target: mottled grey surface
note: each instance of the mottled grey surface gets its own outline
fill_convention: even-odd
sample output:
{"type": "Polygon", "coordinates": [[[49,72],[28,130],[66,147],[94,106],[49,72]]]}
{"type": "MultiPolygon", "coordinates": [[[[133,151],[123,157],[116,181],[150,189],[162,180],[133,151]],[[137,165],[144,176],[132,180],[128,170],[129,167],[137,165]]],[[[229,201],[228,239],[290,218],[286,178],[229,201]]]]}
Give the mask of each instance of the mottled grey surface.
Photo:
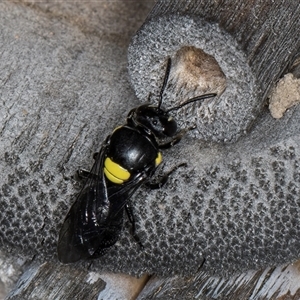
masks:
{"type": "Polygon", "coordinates": [[[56,259],[56,243],[58,231],[66,213],[79,189],[78,185],[70,179],[80,166],[90,168],[93,162],[92,154],[100,148],[102,142],[115,126],[123,123],[128,111],[137,104],[137,100],[129,83],[127,69],[127,48],[132,36],[142,23],[153,4],[153,1],[131,2],[90,2],[78,3],[42,3],[30,4],[7,2],[0,4],[1,48],[0,72],[1,84],[0,95],[1,103],[0,114],[1,118],[0,169],[2,174],[1,183],[0,243],[4,250],[30,258],[34,256],[43,260],[47,257],[56,259]]]}
{"type": "MultiPolygon", "coordinates": [[[[197,124],[197,129],[193,131],[192,135],[203,140],[222,142],[234,142],[249,129],[260,110],[262,105],[254,76],[248,64],[246,56],[239,47],[236,41],[227,33],[221,30],[217,24],[207,22],[195,16],[173,15],[150,19],[135,35],[129,48],[129,70],[131,81],[139,99],[147,99],[150,92],[158,95],[161,85],[157,85],[157,73],[161,74],[160,81],[163,79],[166,57],[174,57],[177,51],[185,46],[193,46],[214,57],[226,76],[227,87],[221,98],[209,99],[198,105],[192,112],[188,108],[177,112],[181,119],[187,117],[189,123],[181,121],[181,124],[197,124]]],[[[172,88],[174,81],[170,73],[171,86],[167,86],[164,103],[166,107],[177,105],[188,99],[198,96],[199,91],[182,86],[180,93],[175,94],[172,88]]],[[[203,94],[208,92],[203,90],[203,94]]]]}
{"type": "MultiPolygon", "coordinates": [[[[135,30],[139,27],[153,3],[141,1],[124,3],[120,2],[86,2],[74,4],[45,4],[27,5],[9,2],[0,4],[1,48],[0,73],[1,127],[0,160],[1,180],[0,244],[2,249],[13,256],[20,255],[42,261],[57,260],[56,245],[58,231],[69,208],[73,202],[80,186],[70,178],[79,167],[90,168],[93,162],[92,153],[98,150],[104,138],[117,125],[122,124],[128,111],[139,103],[130,85],[127,70],[127,48],[135,30]]],[[[253,130],[234,144],[227,145],[201,141],[188,136],[179,144],[165,152],[163,170],[168,170],[178,163],[187,162],[188,166],[177,171],[163,189],[151,192],[145,188],[140,189],[132,199],[137,222],[137,230],[145,247],[141,252],[126,228],[120,240],[107,255],[94,261],[91,268],[98,270],[105,269],[139,274],[146,272],[168,275],[196,272],[205,258],[204,270],[227,273],[290,261],[299,257],[299,193],[300,183],[299,160],[299,125],[300,111],[298,106],[290,110],[284,118],[275,122],[265,110],[256,121],[253,130]]],[[[161,84],[162,71],[157,63],[157,68],[150,71],[158,77],[157,84],[161,84]]]]}

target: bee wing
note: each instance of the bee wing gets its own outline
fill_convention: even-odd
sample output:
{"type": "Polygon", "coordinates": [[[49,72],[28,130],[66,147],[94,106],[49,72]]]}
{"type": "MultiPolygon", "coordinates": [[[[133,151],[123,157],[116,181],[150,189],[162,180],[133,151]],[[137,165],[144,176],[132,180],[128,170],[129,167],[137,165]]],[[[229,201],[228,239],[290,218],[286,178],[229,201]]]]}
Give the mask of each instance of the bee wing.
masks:
{"type": "Polygon", "coordinates": [[[83,188],[77,197],[76,200],[70,209],[61,228],[58,241],[57,251],[59,260],[65,263],[74,262],[88,257],[95,252],[94,247],[98,244],[97,239],[101,242],[100,239],[102,233],[105,229],[105,221],[107,218],[107,214],[109,203],[106,184],[103,173],[103,164],[106,147],[103,146],[96,158],[93,166],[87,178],[83,188]],[[97,224],[99,218],[102,225],[97,224]]]}
{"type": "Polygon", "coordinates": [[[59,260],[64,263],[69,263],[77,261],[81,259],[100,256],[104,254],[109,247],[115,244],[119,237],[123,222],[123,212],[126,201],[145,180],[149,175],[147,171],[139,173],[135,178],[122,185],[113,185],[107,188],[107,183],[104,176],[103,167],[106,150],[104,145],[97,156],[94,164],[83,188],[68,213],[60,231],[57,249],[59,260]]]}

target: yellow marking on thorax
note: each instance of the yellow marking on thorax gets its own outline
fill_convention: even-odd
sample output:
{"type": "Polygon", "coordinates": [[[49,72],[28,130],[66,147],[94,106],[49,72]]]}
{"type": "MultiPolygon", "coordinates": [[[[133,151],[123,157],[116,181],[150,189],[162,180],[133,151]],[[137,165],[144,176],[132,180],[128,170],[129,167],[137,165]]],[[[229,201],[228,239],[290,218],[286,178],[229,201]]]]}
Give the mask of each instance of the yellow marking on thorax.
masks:
{"type": "Polygon", "coordinates": [[[125,169],[116,163],[112,161],[108,156],[105,160],[104,165],[104,172],[108,180],[109,180],[114,183],[118,184],[122,184],[125,181],[129,179],[130,175],[130,173],[125,169]]]}
{"type": "Polygon", "coordinates": [[[157,156],[155,160],[155,165],[158,166],[162,161],[162,156],[161,152],[158,152],[157,156]]]}

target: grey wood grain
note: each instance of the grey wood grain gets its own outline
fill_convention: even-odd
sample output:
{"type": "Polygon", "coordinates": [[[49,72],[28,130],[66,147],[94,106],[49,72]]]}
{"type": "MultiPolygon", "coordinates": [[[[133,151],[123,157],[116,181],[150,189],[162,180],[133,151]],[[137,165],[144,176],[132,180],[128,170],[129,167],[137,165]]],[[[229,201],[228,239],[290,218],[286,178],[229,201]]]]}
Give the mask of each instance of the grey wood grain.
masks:
{"type": "MultiPolygon", "coordinates": [[[[299,126],[300,108],[293,107],[278,121],[273,120],[264,106],[267,93],[296,51],[299,43],[294,33],[298,27],[298,3],[289,3],[283,12],[282,2],[256,2],[253,7],[233,1],[222,2],[187,1],[159,2],[148,19],[132,42],[129,54],[131,81],[140,100],[146,101],[150,90],[154,93],[153,102],[162,82],[166,56],[175,54],[178,44],[161,30],[181,27],[183,20],[187,36],[196,25],[202,24],[211,38],[206,42],[216,55],[222,45],[222,56],[216,58],[228,80],[227,89],[217,101],[203,103],[201,107],[198,131],[164,154],[165,171],[182,162],[188,162],[187,168],[178,170],[162,190],[151,192],[143,188],[133,197],[139,234],[145,246],[145,251],[140,251],[126,229],[108,255],[95,261],[78,264],[84,270],[109,270],[134,274],[153,273],[169,276],[176,274],[195,274],[201,265],[210,274],[227,274],[294,261],[299,255],[299,126]],[[155,43],[145,55],[137,37],[141,35],[142,29],[146,33],[144,43],[155,43]],[[216,118],[218,127],[212,123],[215,105],[226,118],[216,118]],[[195,12],[192,22],[186,14],[189,10],[195,12]],[[150,32],[145,29],[157,26],[158,30],[150,32]],[[226,44],[232,51],[227,52],[226,44]]],[[[127,112],[139,104],[130,85],[127,69],[127,48],[135,30],[139,28],[154,2],[86,2],[73,4],[65,3],[25,3],[21,2],[1,2],[1,106],[0,181],[1,185],[0,240],[2,249],[16,258],[19,254],[29,260],[56,262],[56,248],[57,234],[64,217],[80,188],[71,178],[79,166],[88,168],[93,164],[92,153],[99,150],[101,143],[114,127],[123,123],[127,112]]],[[[183,91],[182,95],[173,95],[171,87],[165,93],[165,106],[183,99],[190,91],[183,91]]],[[[182,125],[194,116],[195,109],[177,115],[182,125]]]]}
{"type": "MultiPolygon", "coordinates": [[[[219,1],[192,0],[157,1],[157,2],[144,24],[135,36],[129,49],[129,67],[132,83],[140,98],[145,98],[149,92],[157,93],[160,85],[156,81],[157,73],[152,71],[162,68],[166,56],[174,56],[184,46],[194,46],[200,48],[217,60],[227,79],[227,88],[220,100],[210,101],[190,114],[181,113],[180,117],[188,121],[196,119],[198,129],[193,133],[198,138],[223,142],[233,142],[250,129],[258,115],[262,112],[270,90],[287,67],[292,63],[294,58],[299,52],[299,42],[298,35],[300,6],[298,2],[272,1],[246,1],[242,2],[235,0],[219,1]],[[209,104],[208,112],[204,109],[209,104]]],[[[199,95],[200,91],[196,89],[191,90],[187,87],[182,86],[179,93],[174,94],[172,90],[166,94],[165,105],[169,106],[176,102],[180,102],[190,97],[199,95]]]]}

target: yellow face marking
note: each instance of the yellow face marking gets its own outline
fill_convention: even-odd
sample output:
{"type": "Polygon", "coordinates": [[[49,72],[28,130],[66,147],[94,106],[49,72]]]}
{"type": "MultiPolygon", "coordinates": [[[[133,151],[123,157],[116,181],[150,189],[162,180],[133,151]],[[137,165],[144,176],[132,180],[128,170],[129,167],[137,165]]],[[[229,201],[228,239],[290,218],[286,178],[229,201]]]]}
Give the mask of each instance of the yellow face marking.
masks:
{"type": "Polygon", "coordinates": [[[130,175],[130,173],[125,169],[116,163],[112,161],[108,156],[105,160],[104,165],[104,172],[108,180],[109,180],[114,183],[118,184],[122,184],[125,181],[129,179],[130,175]]]}
{"type": "Polygon", "coordinates": [[[158,166],[162,161],[162,156],[161,152],[158,152],[157,157],[155,160],[155,165],[158,166]]]}

